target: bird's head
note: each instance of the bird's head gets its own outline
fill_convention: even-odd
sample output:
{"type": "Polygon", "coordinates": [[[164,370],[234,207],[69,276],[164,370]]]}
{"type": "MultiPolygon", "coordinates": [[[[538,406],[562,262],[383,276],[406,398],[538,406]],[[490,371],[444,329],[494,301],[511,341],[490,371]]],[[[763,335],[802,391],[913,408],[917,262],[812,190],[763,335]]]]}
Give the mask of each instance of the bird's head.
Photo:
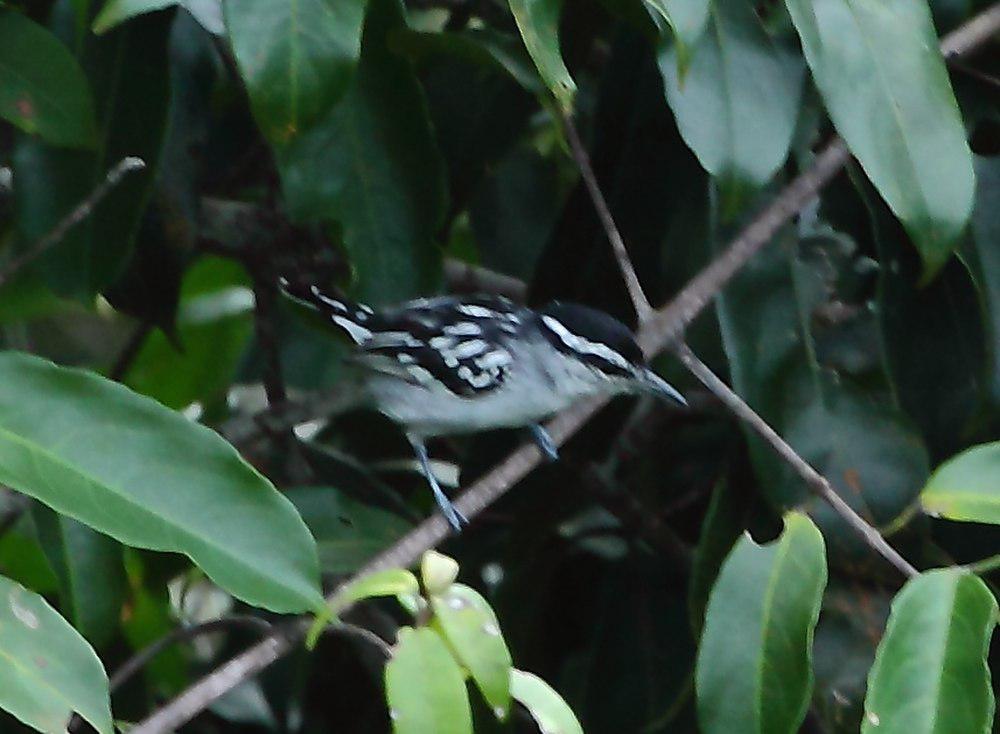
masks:
{"type": "Polygon", "coordinates": [[[554,302],[538,311],[540,330],[548,342],[560,353],[586,366],[587,379],[592,381],[591,392],[601,394],[650,394],[686,405],[682,395],[647,366],[642,352],[628,327],[605,312],[574,303],[554,302]]]}

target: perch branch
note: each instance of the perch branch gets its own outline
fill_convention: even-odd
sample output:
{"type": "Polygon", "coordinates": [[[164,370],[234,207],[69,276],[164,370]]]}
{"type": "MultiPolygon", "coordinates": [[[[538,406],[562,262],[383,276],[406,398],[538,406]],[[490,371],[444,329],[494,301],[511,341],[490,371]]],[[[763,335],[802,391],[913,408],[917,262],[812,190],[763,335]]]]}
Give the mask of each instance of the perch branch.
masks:
{"type": "MultiPolygon", "coordinates": [[[[836,139],[817,156],[812,166],[791,182],[780,195],[745,228],[723,253],[685,286],[675,299],[640,328],[639,340],[648,353],[655,353],[676,342],[686,327],[733,275],[845,165],[850,155],[841,139],[836,139]]],[[[305,635],[307,623],[300,619],[291,628],[273,633],[202,678],[130,730],[132,734],[160,734],[180,727],[206,708],[216,699],[282,657],[305,635]]],[[[455,504],[470,518],[497,498],[541,462],[541,456],[534,446],[525,445],[515,451],[461,495],[455,504]]],[[[436,514],[412,530],[395,544],[375,557],[346,584],[382,568],[410,566],[425,551],[443,540],[448,533],[446,521],[436,514]]],[[[1000,4],[995,4],[944,38],[941,47],[947,57],[965,54],[1000,31],[1000,4]]],[[[578,430],[604,405],[604,400],[590,400],[577,405],[550,421],[548,428],[554,440],[559,444],[578,430]]],[[[343,584],[334,591],[331,601],[336,600],[343,584]]]]}
{"type": "Polygon", "coordinates": [[[24,267],[38,258],[65,237],[68,231],[86,219],[104,198],[130,172],[145,169],[145,163],[141,158],[130,156],[124,158],[109,170],[104,178],[99,184],[44,236],[6,264],[0,272],[0,286],[2,286],[24,267]]]}

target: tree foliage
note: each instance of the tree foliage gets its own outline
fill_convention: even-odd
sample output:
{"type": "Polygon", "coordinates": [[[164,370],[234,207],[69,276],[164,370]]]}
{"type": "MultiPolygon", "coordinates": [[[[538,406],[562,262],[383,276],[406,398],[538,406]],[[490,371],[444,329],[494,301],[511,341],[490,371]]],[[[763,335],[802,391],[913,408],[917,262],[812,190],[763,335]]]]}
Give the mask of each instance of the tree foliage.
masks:
{"type": "MultiPolygon", "coordinates": [[[[15,0],[0,5],[0,731],[113,731],[113,722],[138,722],[260,637],[277,642],[265,671],[217,699],[205,696],[184,732],[612,732],[985,734],[995,730],[992,637],[1000,556],[1000,128],[996,7],[975,0],[265,0],[15,0]],[[290,272],[378,306],[447,291],[497,291],[534,305],[561,298],[598,307],[640,328],[566,125],[579,132],[643,288],[655,307],[668,302],[796,179],[845,144],[851,160],[726,283],[683,338],[848,506],[830,505],[767,437],[741,424],[673,357],[657,357],[653,366],[690,399],[685,411],[623,397],[604,408],[561,448],[561,461],[537,468],[435,552],[420,542],[435,506],[399,430],[360,403],[345,343],[278,295],[277,276],[290,272]],[[881,535],[917,570],[908,580],[872,550],[881,535]],[[984,12],[989,31],[975,38],[946,35],[984,12]],[[419,570],[385,561],[423,552],[419,570]],[[138,155],[144,170],[115,164],[138,155]]],[[[472,486],[526,437],[505,431],[433,443],[439,478],[452,488],[472,486]]]]}

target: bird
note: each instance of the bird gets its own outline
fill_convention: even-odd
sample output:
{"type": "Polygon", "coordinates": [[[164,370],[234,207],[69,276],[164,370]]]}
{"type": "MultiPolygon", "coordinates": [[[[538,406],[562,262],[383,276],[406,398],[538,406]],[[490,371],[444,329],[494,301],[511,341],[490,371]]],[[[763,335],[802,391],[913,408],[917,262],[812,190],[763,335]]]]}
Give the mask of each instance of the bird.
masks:
{"type": "Polygon", "coordinates": [[[495,294],[447,295],[410,300],[400,305],[377,309],[336,296],[315,285],[281,277],[278,284],[289,298],[319,313],[322,318],[345,333],[357,346],[348,360],[360,367],[367,396],[376,409],[402,428],[443,515],[456,533],[468,521],[443,492],[432,470],[426,445],[428,439],[500,428],[527,428],[543,455],[554,462],[558,457],[557,447],[540,422],[585,397],[649,393],[686,406],[683,395],[649,368],[631,330],[606,312],[576,303],[554,301],[536,310],[495,294]]]}

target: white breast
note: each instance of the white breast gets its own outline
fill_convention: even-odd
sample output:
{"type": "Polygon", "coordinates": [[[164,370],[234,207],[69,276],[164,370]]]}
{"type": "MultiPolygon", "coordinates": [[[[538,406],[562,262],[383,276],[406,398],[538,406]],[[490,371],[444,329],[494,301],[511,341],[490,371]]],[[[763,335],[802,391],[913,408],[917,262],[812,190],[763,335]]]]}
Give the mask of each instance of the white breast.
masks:
{"type": "Polygon", "coordinates": [[[567,359],[547,344],[536,342],[517,350],[503,385],[488,393],[472,397],[459,397],[442,386],[416,385],[387,375],[373,374],[368,378],[371,393],[379,410],[410,433],[423,437],[475,432],[497,428],[521,427],[541,420],[567,407],[581,397],[595,392],[600,386],[589,367],[567,359]]]}

